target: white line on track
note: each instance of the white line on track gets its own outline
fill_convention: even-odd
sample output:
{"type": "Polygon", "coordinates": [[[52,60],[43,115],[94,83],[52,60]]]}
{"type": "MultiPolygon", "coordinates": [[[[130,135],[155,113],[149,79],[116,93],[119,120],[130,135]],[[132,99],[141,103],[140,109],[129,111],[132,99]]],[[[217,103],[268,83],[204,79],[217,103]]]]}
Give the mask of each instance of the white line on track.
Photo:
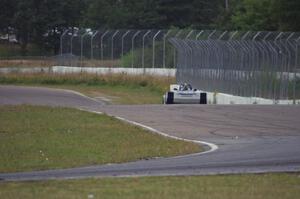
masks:
{"type": "Polygon", "coordinates": [[[55,89],[58,90],[64,91],[75,94],[80,96],[91,100],[96,102],[100,103],[102,102],[94,98],[90,97],[87,96],[79,92],[71,90],[63,89],[55,89]]]}
{"type": "Polygon", "coordinates": [[[178,137],[170,135],[169,135],[158,130],[140,123],[126,119],[121,117],[116,116],[112,116],[120,120],[133,125],[138,126],[142,128],[158,134],[163,136],[166,137],[178,140],[186,141],[187,142],[191,142],[199,144],[207,145],[210,149],[206,151],[198,153],[190,154],[188,155],[176,156],[176,158],[179,157],[193,156],[203,154],[210,153],[216,151],[218,148],[219,147],[215,144],[203,141],[196,140],[192,140],[178,137]]]}

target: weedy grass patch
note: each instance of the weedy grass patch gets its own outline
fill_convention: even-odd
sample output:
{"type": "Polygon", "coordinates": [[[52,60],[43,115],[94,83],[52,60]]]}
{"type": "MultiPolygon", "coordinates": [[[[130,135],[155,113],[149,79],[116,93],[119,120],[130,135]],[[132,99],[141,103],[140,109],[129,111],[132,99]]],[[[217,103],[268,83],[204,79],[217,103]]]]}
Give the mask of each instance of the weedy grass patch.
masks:
{"type": "Polygon", "coordinates": [[[193,176],[171,177],[152,177],[130,178],[109,178],[91,179],[69,180],[56,180],[37,182],[18,182],[0,183],[0,198],[22,198],[26,199],[37,198],[55,198],[59,199],[68,198],[100,198],[111,199],[115,198],[130,199],[137,199],[141,198],[148,199],[155,199],[159,198],[170,199],[200,198],[213,199],[294,199],[299,198],[300,192],[300,174],[262,174],[258,175],[252,174],[250,175],[232,175],[210,176],[193,176]]]}
{"type": "Polygon", "coordinates": [[[32,106],[23,105],[19,106],[0,106],[0,172],[11,172],[75,167],[100,164],[125,162],[156,157],[165,157],[185,154],[202,151],[199,145],[182,141],[171,139],[149,132],[138,127],[126,124],[112,117],[105,115],[100,115],[69,108],[54,108],[39,106],[32,106]]]}

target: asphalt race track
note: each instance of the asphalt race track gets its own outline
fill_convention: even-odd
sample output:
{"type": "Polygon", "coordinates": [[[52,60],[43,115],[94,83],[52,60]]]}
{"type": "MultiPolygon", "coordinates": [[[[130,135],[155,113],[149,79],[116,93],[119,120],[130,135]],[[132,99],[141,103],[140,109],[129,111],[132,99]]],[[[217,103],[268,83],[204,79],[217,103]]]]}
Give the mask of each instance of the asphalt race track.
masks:
{"type": "Polygon", "coordinates": [[[199,140],[216,144],[218,149],[210,153],[203,153],[170,158],[160,158],[120,164],[113,164],[66,169],[18,173],[0,173],[0,180],[16,181],[21,180],[43,180],[61,178],[69,178],[131,176],[164,175],[197,175],[243,173],[284,172],[291,172],[300,171],[300,106],[244,105],[158,105],[106,105],[102,102],[86,97],[74,92],[54,89],[27,87],[0,86],[0,104],[26,104],[73,107],[86,110],[102,112],[146,125],[169,135],[192,140],[199,140]]]}

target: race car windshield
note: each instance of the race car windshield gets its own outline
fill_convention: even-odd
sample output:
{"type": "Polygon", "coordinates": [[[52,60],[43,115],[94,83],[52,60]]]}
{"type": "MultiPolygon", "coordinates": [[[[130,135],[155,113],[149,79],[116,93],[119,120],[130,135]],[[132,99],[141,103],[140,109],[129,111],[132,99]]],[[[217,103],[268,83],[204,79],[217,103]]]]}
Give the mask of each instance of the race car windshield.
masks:
{"type": "Polygon", "coordinates": [[[190,84],[184,83],[186,84],[181,84],[179,88],[180,91],[187,91],[192,90],[192,86],[190,84]]]}

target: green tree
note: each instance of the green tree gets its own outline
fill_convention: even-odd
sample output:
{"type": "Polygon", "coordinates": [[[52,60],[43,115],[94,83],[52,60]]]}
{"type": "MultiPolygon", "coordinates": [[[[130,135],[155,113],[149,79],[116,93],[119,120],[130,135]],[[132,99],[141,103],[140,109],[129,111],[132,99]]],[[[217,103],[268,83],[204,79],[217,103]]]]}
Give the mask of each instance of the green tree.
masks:
{"type": "Polygon", "coordinates": [[[233,26],[235,29],[250,30],[277,30],[278,28],[278,21],[277,21],[275,16],[274,15],[275,1],[273,0],[243,0],[237,7],[234,13],[233,12],[232,21],[233,26]]]}
{"type": "Polygon", "coordinates": [[[216,24],[216,22],[221,12],[225,9],[224,0],[194,0],[192,6],[192,25],[190,25],[194,28],[205,29],[215,28],[216,24]]]}
{"type": "Polygon", "coordinates": [[[158,1],[156,0],[143,0],[139,1],[133,0],[125,0],[123,6],[126,10],[126,7],[129,14],[128,15],[128,19],[127,24],[132,24],[132,27],[139,28],[149,28],[147,29],[163,28],[162,24],[160,22],[161,17],[157,11],[158,7],[158,1]]]}
{"type": "Polygon", "coordinates": [[[27,48],[28,43],[32,42],[44,48],[54,50],[54,52],[58,52],[59,41],[59,37],[65,28],[79,26],[80,24],[81,17],[85,8],[86,2],[87,1],[81,0],[17,0],[12,25],[15,30],[22,49],[23,53],[26,54],[27,48]]]}
{"type": "Polygon", "coordinates": [[[23,54],[26,54],[27,50],[27,45],[28,45],[31,34],[33,34],[33,28],[34,2],[32,1],[26,1],[18,0],[17,3],[16,7],[16,11],[14,15],[14,22],[13,22],[17,37],[18,40],[21,46],[21,47],[23,54]]]}
{"type": "Polygon", "coordinates": [[[155,0],[103,0],[99,1],[95,0],[90,2],[88,10],[86,14],[86,18],[83,23],[87,26],[95,28],[152,28],[159,27],[158,21],[160,17],[157,12],[157,4],[155,0]]]}
{"type": "Polygon", "coordinates": [[[219,13],[222,8],[223,4],[223,0],[194,0],[187,2],[183,0],[159,0],[159,6],[158,11],[160,15],[161,19],[161,23],[162,23],[164,27],[168,27],[173,26],[183,28],[189,27],[198,28],[207,28],[212,26],[217,18],[219,13]]]}
{"type": "MultiPolygon", "coordinates": [[[[82,19],[82,23],[84,26],[96,29],[105,28],[113,28],[118,25],[122,23],[125,27],[126,25],[126,21],[128,17],[126,15],[128,14],[126,10],[122,7],[123,1],[113,0],[89,0],[87,11],[82,19]],[[120,20],[115,20],[117,18],[120,20]]],[[[122,28],[122,26],[119,27],[122,28]]]]}
{"type": "Polygon", "coordinates": [[[233,25],[231,17],[238,11],[242,3],[242,1],[240,0],[233,0],[227,1],[228,5],[228,7],[226,10],[226,0],[221,0],[219,3],[219,8],[218,12],[217,17],[214,22],[216,29],[223,30],[229,30],[236,29],[233,25]]]}
{"type": "Polygon", "coordinates": [[[231,24],[234,29],[251,30],[266,30],[295,31],[300,31],[300,0],[288,0],[290,1],[282,0],[244,0],[236,4],[232,12],[231,20],[231,24]]]}
{"type": "Polygon", "coordinates": [[[300,31],[300,1],[298,0],[287,0],[289,1],[283,0],[275,0],[274,9],[274,14],[277,20],[278,20],[279,28],[280,30],[285,31],[300,31]]]}
{"type": "Polygon", "coordinates": [[[84,24],[97,28],[101,27],[108,28],[149,28],[147,29],[160,28],[178,27],[182,28],[191,27],[197,28],[204,27],[210,27],[218,16],[219,11],[222,7],[224,3],[223,0],[193,0],[189,2],[182,0],[100,0],[102,1],[91,0],[89,6],[88,12],[86,14],[86,19],[84,24]]]}
{"type": "Polygon", "coordinates": [[[13,26],[13,21],[12,19],[14,15],[15,5],[16,4],[15,0],[1,0],[0,3],[0,8],[2,8],[0,14],[0,22],[1,20],[0,27],[0,33],[8,33],[10,28],[14,27],[13,26]]]}

